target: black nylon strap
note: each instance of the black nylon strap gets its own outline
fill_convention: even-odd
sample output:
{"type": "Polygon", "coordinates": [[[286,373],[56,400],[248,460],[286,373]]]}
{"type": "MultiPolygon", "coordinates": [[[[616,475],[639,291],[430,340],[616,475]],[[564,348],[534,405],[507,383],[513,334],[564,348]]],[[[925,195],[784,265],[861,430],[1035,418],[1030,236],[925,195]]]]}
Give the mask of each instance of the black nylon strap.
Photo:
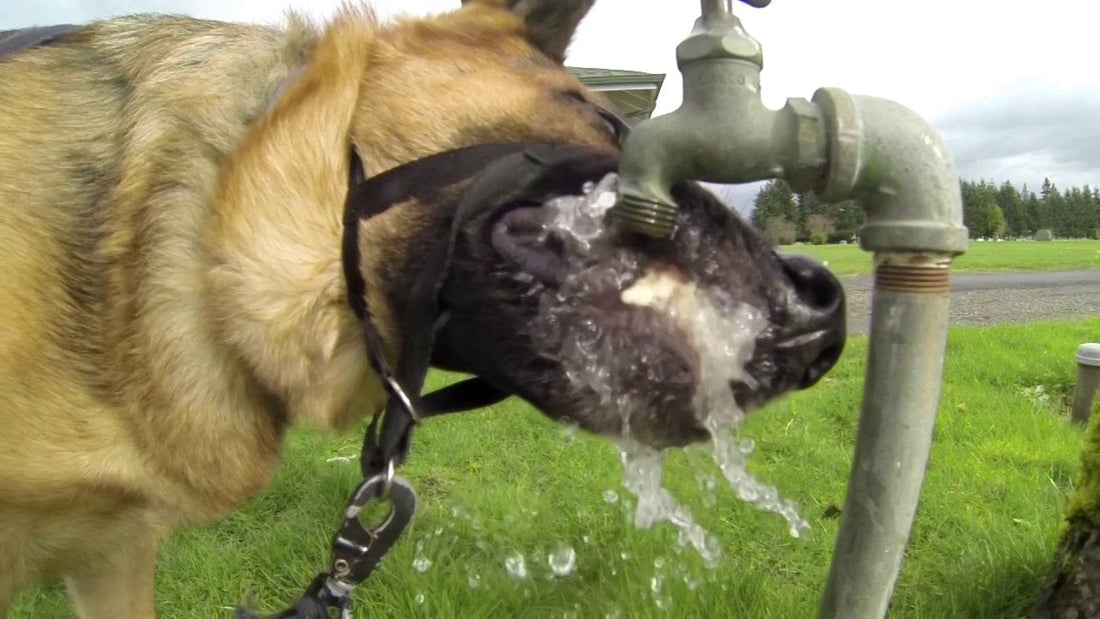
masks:
{"type": "Polygon", "coordinates": [[[366,478],[381,471],[391,462],[402,464],[408,452],[411,428],[417,419],[489,405],[509,396],[479,378],[472,378],[434,393],[425,401],[419,395],[430,364],[431,351],[441,314],[438,297],[449,263],[457,230],[464,220],[461,212],[456,213],[451,233],[424,261],[407,299],[403,341],[396,371],[391,371],[385,359],[384,349],[366,300],[366,287],[360,268],[359,230],[361,222],[383,212],[389,207],[412,199],[425,200],[447,187],[472,176],[489,162],[525,148],[518,144],[488,144],[450,151],[397,167],[376,177],[365,180],[361,160],[353,151],[344,220],[343,264],[350,305],[362,322],[369,360],[390,393],[383,415],[373,418],[364,439],[361,461],[362,472],[366,478]]]}

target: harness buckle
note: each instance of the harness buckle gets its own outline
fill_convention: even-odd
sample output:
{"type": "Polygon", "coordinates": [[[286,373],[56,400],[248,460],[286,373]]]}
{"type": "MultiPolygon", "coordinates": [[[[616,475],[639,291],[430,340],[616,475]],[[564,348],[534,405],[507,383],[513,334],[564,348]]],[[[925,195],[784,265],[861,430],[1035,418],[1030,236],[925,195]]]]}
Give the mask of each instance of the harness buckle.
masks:
{"type": "Polygon", "coordinates": [[[329,590],[337,598],[350,598],[351,590],[370,576],[413,519],[417,505],[416,493],[408,481],[394,475],[394,465],[390,460],[386,470],[361,482],[347,504],[344,521],[333,538],[329,590]],[[374,501],[386,501],[391,508],[383,521],[376,525],[364,525],[359,514],[374,501]]]}

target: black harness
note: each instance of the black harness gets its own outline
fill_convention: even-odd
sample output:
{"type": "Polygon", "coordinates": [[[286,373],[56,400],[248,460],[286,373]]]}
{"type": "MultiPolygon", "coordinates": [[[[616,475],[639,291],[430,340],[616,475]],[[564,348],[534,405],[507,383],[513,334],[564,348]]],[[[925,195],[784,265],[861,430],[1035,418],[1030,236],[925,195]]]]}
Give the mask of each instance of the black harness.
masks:
{"type": "MultiPolygon", "coordinates": [[[[330,608],[340,609],[341,617],[350,617],[353,588],[368,578],[411,521],[418,505],[414,489],[394,471],[407,457],[413,425],[429,417],[488,406],[512,395],[475,376],[423,396],[419,394],[429,369],[435,336],[448,319],[447,308],[441,307],[440,292],[446,279],[458,234],[469,223],[517,203],[542,202],[560,192],[564,177],[601,165],[587,147],[562,145],[490,144],[454,149],[406,164],[366,180],[359,157],[353,153],[345,211],[342,256],[349,303],[361,322],[369,360],[388,392],[386,408],[370,422],[359,457],[364,478],[347,503],[344,521],[332,540],[329,569],[317,575],[297,603],[274,618],[326,619],[330,608]],[[470,178],[459,199],[449,233],[425,256],[408,295],[402,329],[404,335],[396,368],[391,368],[366,299],[366,285],[360,269],[360,230],[362,223],[396,205],[412,199],[432,200],[440,190],[470,178]],[[389,503],[390,510],[381,525],[365,526],[358,516],[365,506],[376,501],[389,503]]],[[[238,610],[238,619],[256,616],[238,610]]]]}

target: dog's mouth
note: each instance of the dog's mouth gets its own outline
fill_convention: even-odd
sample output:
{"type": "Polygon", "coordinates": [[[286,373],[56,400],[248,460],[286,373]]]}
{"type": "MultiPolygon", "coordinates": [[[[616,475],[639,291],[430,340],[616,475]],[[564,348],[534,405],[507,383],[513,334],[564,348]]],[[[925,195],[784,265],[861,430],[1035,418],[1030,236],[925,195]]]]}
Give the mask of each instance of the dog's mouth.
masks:
{"type": "Polygon", "coordinates": [[[509,316],[521,323],[509,350],[525,351],[508,358],[534,361],[492,369],[504,390],[519,395],[553,418],[571,421],[591,432],[613,437],[627,437],[654,447],[680,446],[706,440],[712,431],[784,393],[813,385],[836,361],[844,342],[843,292],[838,282],[821,266],[807,259],[778,256],[753,240],[752,233],[709,202],[692,203],[678,235],[670,240],[643,239],[618,230],[605,215],[615,200],[615,174],[609,174],[597,184],[588,184],[584,195],[559,195],[542,204],[512,204],[488,222],[488,242],[498,257],[491,270],[502,301],[514,308],[509,316]]]}
{"type": "Polygon", "coordinates": [[[766,325],[761,312],[715,290],[694,282],[689,273],[669,259],[616,240],[604,216],[608,204],[604,198],[564,196],[544,205],[516,205],[499,216],[491,227],[491,246],[514,268],[513,276],[538,307],[525,331],[537,353],[560,370],[566,380],[558,389],[542,389],[540,385],[517,385],[520,394],[551,416],[570,420],[593,432],[613,436],[625,436],[658,447],[698,442],[708,437],[707,403],[701,400],[704,384],[718,372],[730,406],[754,403],[759,386],[743,368],[752,358],[756,338],[766,325]]]}

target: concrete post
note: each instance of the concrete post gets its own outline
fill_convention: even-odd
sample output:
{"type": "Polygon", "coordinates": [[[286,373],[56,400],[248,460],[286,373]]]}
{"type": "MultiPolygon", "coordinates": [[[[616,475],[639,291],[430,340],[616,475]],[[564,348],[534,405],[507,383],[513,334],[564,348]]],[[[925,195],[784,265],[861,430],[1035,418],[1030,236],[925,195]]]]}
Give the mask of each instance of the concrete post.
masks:
{"type": "Polygon", "coordinates": [[[1087,424],[1090,416],[1093,399],[1100,385],[1100,343],[1084,343],[1077,348],[1078,376],[1075,393],[1073,401],[1071,418],[1073,422],[1083,425],[1087,424]]]}

